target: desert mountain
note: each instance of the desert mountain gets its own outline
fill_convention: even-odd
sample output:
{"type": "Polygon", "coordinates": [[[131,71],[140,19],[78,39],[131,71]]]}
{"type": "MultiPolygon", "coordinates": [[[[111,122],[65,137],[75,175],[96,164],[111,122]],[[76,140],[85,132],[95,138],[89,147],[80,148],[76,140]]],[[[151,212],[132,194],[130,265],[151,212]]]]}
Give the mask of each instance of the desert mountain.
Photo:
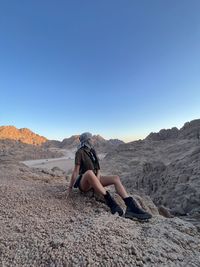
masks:
{"type": "MultiPolygon", "coordinates": [[[[12,126],[0,126],[0,149],[6,150],[8,154],[10,153],[14,155],[19,159],[35,159],[43,157],[46,158],[49,154],[49,158],[63,155],[63,150],[70,150],[75,151],[79,143],[79,135],[74,135],[68,138],[63,139],[63,141],[53,140],[49,140],[46,138],[37,134],[26,128],[17,129],[16,127],[12,126]],[[32,147],[29,145],[37,146],[39,148],[32,147]],[[30,157],[27,157],[29,153],[30,157]]],[[[113,139],[107,140],[99,135],[94,135],[93,137],[94,145],[98,153],[106,153],[112,151],[120,144],[123,144],[124,142],[117,139],[113,139]]]]}
{"type": "Polygon", "coordinates": [[[49,158],[62,157],[63,155],[61,152],[53,150],[52,151],[40,145],[45,142],[46,142],[46,138],[34,133],[28,129],[27,128],[17,129],[16,127],[12,126],[1,126],[0,129],[0,157],[3,158],[12,157],[12,159],[19,160],[27,160],[34,159],[49,158]]]}
{"type": "Polygon", "coordinates": [[[131,190],[134,188],[141,190],[150,196],[156,205],[164,205],[171,209],[174,213],[181,214],[200,214],[200,156],[200,142],[197,133],[200,129],[200,120],[195,120],[184,124],[184,125],[180,130],[173,128],[170,130],[162,130],[158,133],[151,134],[144,140],[132,142],[118,146],[115,151],[107,154],[102,163],[105,172],[119,174],[122,178],[127,187],[131,190]]]}
{"type": "Polygon", "coordinates": [[[0,139],[9,139],[19,141],[23,143],[37,145],[39,145],[47,141],[48,140],[44,137],[34,133],[30,130],[26,128],[17,129],[16,127],[12,126],[0,126],[0,139]]]}

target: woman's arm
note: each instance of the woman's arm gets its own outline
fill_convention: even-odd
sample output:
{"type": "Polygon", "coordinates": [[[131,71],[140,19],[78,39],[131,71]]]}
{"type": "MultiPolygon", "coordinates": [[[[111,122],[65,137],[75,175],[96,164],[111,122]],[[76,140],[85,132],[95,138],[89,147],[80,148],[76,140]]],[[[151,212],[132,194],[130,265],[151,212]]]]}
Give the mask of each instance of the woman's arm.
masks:
{"type": "Polygon", "coordinates": [[[72,189],[76,179],[79,174],[80,165],[75,165],[71,178],[69,186],[69,189],[72,189]]]}
{"type": "Polygon", "coordinates": [[[71,178],[69,186],[67,190],[67,193],[66,198],[68,199],[70,196],[71,191],[72,193],[72,189],[76,179],[79,173],[80,165],[75,165],[71,178]]]}

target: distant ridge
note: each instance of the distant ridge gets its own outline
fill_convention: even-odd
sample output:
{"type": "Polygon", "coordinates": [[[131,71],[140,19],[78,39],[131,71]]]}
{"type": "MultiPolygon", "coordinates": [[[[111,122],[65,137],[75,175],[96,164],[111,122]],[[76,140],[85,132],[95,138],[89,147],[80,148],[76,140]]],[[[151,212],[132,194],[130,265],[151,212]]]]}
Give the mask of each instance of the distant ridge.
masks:
{"type": "Polygon", "coordinates": [[[0,126],[0,139],[9,139],[22,142],[23,143],[35,145],[40,145],[48,140],[44,137],[37,134],[36,134],[29,129],[27,128],[23,128],[19,129],[14,126],[0,126]]]}
{"type": "Polygon", "coordinates": [[[170,129],[162,129],[157,133],[151,132],[146,138],[146,140],[157,141],[172,139],[195,139],[200,138],[200,119],[196,119],[189,122],[186,122],[182,128],[180,128],[180,131],[178,128],[174,127],[170,129]]]}
{"type": "MultiPolygon", "coordinates": [[[[79,138],[80,135],[72,135],[71,137],[63,139],[62,141],[52,140],[48,140],[48,139],[33,132],[29,129],[27,128],[23,128],[19,129],[14,126],[0,126],[0,140],[4,140],[7,139],[15,141],[18,141],[22,143],[34,145],[42,145],[46,148],[55,147],[59,149],[72,149],[77,148],[78,144],[80,143],[79,138]]],[[[119,144],[123,144],[124,142],[120,140],[116,139],[112,139],[108,140],[104,139],[102,136],[98,135],[93,135],[94,146],[101,152],[106,152],[111,150],[118,146],[119,144]]]]}

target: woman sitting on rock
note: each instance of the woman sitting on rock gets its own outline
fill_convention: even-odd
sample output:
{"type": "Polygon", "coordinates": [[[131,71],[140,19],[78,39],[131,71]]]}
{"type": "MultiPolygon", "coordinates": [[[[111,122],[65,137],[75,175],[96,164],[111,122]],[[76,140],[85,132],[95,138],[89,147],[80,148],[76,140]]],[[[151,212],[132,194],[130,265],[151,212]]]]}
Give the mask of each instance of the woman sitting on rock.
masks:
{"type": "Polygon", "coordinates": [[[139,207],[134,199],[128,195],[125,189],[120,180],[119,176],[114,175],[112,176],[102,176],[100,173],[100,167],[98,158],[95,151],[93,147],[92,134],[87,132],[80,135],[79,140],[80,140],[80,144],[76,153],[75,158],[75,166],[71,178],[70,184],[68,190],[68,196],[71,192],[73,187],[78,188],[81,192],[86,192],[93,188],[95,192],[99,193],[103,195],[106,203],[110,209],[112,214],[118,213],[121,217],[123,214],[123,210],[116,202],[110,194],[104,187],[106,186],[113,185],[115,186],[116,191],[124,201],[127,207],[126,209],[125,216],[126,218],[142,220],[149,220],[152,216],[148,213],[143,210],[139,207]]]}

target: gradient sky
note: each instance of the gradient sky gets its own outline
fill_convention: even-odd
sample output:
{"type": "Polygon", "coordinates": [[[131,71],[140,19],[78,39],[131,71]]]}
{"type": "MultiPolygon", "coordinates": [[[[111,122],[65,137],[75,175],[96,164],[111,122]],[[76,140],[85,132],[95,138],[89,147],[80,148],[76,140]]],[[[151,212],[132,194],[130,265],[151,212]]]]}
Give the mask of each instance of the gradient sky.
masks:
{"type": "Polygon", "coordinates": [[[55,1],[49,0],[0,0],[0,125],[14,125],[19,128],[26,127],[50,139],[61,140],[72,135],[87,131],[101,135],[105,138],[118,138],[127,141],[143,138],[151,132],[158,131],[162,128],[181,127],[187,121],[200,118],[200,0],[100,0],[59,0],[55,1]]]}

